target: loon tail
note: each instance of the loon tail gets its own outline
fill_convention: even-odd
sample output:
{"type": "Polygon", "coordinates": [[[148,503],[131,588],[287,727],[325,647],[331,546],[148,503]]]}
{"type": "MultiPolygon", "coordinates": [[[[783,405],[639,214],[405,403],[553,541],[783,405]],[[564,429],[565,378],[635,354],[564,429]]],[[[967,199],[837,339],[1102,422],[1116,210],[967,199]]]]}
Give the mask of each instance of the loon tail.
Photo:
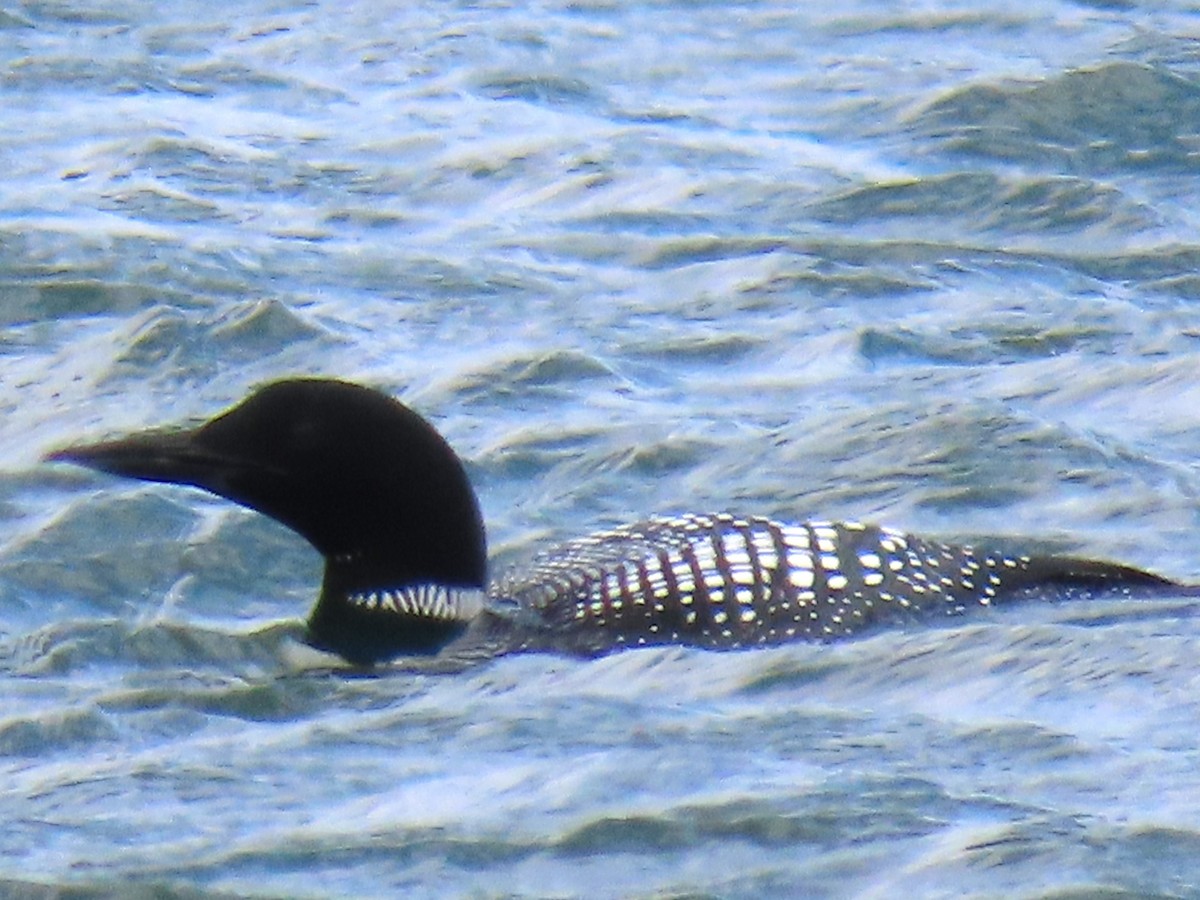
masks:
{"type": "Polygon", "coordinates": [[[1200,583],[1183,582],[1128,565],[1100,560],[1066,556],[1030,557],[1021,573],[1022,577],[1010,583],[1014,596],[1029,595],[1054,595],[1056,590],[1065,600],[1079,596],[1118,595],[1150,599],[1162,596],[1185,597],[1200,597],[1200,583]]]}

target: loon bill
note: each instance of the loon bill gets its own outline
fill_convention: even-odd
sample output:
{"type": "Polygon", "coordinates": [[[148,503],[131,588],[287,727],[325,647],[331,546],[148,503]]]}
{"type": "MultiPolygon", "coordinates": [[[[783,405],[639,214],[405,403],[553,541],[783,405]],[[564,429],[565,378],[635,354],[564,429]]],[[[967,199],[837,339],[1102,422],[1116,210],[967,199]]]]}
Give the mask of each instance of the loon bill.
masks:
{"type": "Polygon", "coordinates": [[[485,531],[475,494],[457,455],[429,423],[399,402],[375,390],[332,379],[295,379],[272,383],[204,425],[190,430],[158,431],[55,451],[46,460],[68,462],[124,477],[197,486],[276,519],[308,540],[325,558],[320,597],[308,620],[308,642],[358,665],[370,665],[408,654],[435,654],[442,650],[487,655],[524,650],[550,650],[591,656],[638,645],[683,644],[719,649],[849,637],[877,627],[958,614],[1054,588],[1083,593],[1107,590],[1176,592],[1192,588],[1141,570],[1116,564],[1059,556],[1017,556],[932,541],[890,529],[854,523],[787,523],[721,514],[657,518],[568,542],[536,557],[526,571],[507,575],[488,587],[485,531]]]}

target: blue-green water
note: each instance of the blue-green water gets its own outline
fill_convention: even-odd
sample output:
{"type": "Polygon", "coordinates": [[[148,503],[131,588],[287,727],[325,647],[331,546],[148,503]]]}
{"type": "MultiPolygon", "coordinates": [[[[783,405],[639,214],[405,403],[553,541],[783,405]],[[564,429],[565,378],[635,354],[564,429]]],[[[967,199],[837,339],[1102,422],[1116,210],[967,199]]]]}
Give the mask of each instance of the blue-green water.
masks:
{"type": "Polygon", "coordinates": [[[200,4],[42,0],[0,9],[0,735],[0,894],[93,895],[324,897],[1200,896],[1200,623],[1189,601],[1035,606],[836,646],[719,654],[674,648],[582,661],[527,655],[452,674],[399,671],[367,679],[297,670],[289,647],[317,588],[320,561],[286,530],[193,491],[117,482],[37,461],[65,441],[212,415],[264,380],[299,373],[335,374],[391,390],[430,417],[462,453],[479,490],[498,567],[552,541],[656,513],[727,510],[793,519],[852,516],[959,541],[983,536],[1127,561],[1185,580],[1200,580],[1200,13],[1181,3],[818,4],[665,2],[200,4]]]}

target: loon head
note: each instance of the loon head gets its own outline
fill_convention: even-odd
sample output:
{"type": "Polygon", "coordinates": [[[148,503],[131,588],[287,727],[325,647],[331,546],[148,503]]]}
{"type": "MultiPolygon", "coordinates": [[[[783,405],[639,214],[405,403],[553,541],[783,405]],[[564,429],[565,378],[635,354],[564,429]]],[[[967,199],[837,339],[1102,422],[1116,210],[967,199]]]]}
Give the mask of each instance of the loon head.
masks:
{"type": "Polygon", "coordinates": [[[486,583],[486,540],[478,504],[459,457],[429,423],[399,402],[373,389],[329,379],[297,379],[272,383],[201,426],[192,429],[147,432],[105,442],[67,447],[45,457],[125,477],[196,486],[272,517],[307,539],[325,558],[325,573],[321,596],[308,622],[310,642],[358,664],[370,664],[406,653],[434,653],[464,630],[486,583]]]}

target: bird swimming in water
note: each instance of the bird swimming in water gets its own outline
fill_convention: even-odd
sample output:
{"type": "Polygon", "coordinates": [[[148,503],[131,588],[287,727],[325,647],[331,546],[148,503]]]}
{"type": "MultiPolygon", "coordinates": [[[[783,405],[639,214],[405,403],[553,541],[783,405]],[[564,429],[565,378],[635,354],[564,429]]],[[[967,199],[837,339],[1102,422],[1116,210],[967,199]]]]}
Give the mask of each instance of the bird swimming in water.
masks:
{"type": "Polygon", "coordinates": [[[307,641],[356,665],[369,666],[406,655],[452,654],[491,655],[528,650],[597,655],[628,647],[673,644],[725,649],[844,638],[885,626],[944,617],[1044,593],[1190,593],[1193,588],[1126,565],[1061,556],[1020,556],[928,540],[886,528],[849,522],[793,524],[725,514],[655,518],[567,542],[536,556],[529,567],[488,584],[486,536],[477,500],[458,455],[428,422],[398,401],[376,390],[338,380],[311,378],[275,381],[208,422],[194,429],[150,432],[57,450],[46,457],[125,477],[196,486],[270,516],[304,537],[325,559],[320,597],[307,622],[307,641]]]}

